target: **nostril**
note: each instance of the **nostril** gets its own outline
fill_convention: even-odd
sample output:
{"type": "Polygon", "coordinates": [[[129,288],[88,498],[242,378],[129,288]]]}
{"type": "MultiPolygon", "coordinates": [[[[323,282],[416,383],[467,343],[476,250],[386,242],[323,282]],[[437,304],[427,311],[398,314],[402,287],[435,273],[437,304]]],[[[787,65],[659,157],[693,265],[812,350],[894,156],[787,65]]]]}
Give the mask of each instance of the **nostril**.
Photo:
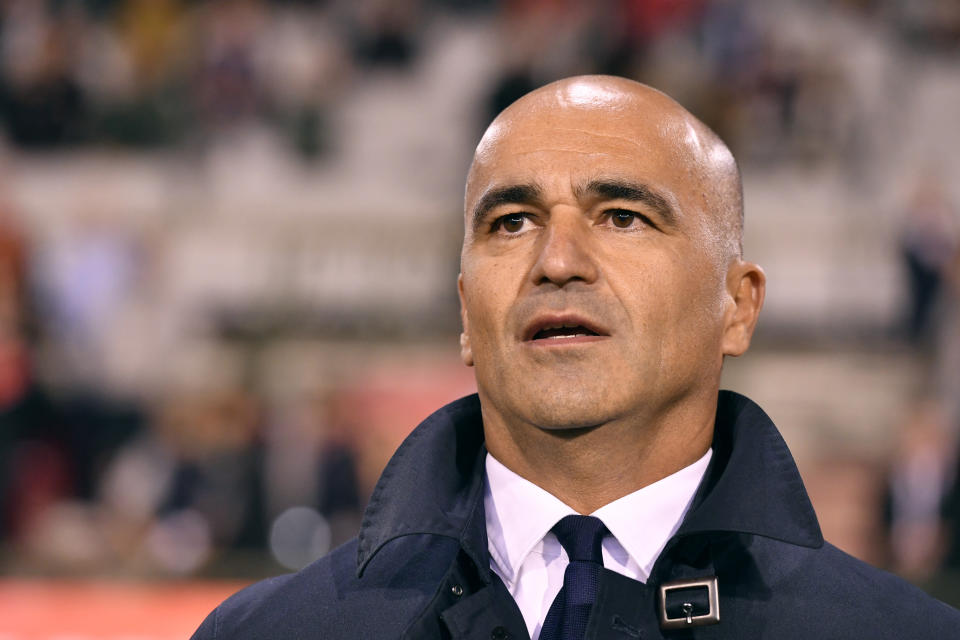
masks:
{"type": "Polygon", "coordinates": [[[578,275],[563,277],[553,276],[545,274],[536,283],[540,285],[546,285],[551,284],[560,287],[572,282],[587,282],[586,278],[578,275]]]}

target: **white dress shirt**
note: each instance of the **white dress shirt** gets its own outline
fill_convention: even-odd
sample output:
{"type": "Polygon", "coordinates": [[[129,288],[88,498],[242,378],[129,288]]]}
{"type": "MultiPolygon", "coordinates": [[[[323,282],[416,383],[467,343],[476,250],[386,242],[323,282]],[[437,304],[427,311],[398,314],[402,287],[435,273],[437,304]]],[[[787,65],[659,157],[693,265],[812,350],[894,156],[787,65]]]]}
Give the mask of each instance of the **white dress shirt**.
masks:
{"type": "MultiPolygon", "coordinates": [[[[561,518],[578,512],[551,494],[508,469],[488,453],[486,459],[485,505],[488,542],[492,570],[501,578],[519,606],[531,638],[537,640],[545,617],[562,584],[568,558],[557,538],[550,530],[561,518]]],[[[600,518],[610,532],[602,542],[603,563],[606,568],[642,582],[646,581],[659,554],[676,531],[687,512],[712,456],[712,448],[697,461],[671,475],[602,507],[590,515],[600,518]]]]}

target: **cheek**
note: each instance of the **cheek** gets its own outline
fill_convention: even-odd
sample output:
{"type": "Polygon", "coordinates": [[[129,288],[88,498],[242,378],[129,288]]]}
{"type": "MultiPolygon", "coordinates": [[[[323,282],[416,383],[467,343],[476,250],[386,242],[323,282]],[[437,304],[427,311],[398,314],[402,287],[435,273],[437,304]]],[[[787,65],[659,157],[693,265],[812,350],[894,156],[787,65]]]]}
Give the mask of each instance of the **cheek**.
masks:
{"type": "Polygon", "coordinates": [[[705,342],[715,340],[722,315],[722,284],[717,279],[713,266],[668,253],[659,260],[652,260],[636,264],[621,272],[619,295],[631,312],[635,330],[640,336],[640,344],[667,351],[696,349],[705,342]]]}
{"type": "Polygon", "coordinates": [[[700,265],[698,268],[681,273],[678,279],[676,289],[683,294],[677,296],[675,311],[681,350],[690,354],[696,353],[702,360],[718,349],[723,324],[722,301],[723,283],[718,281],[712,265],[700,265]]]}
{"type": "Polygon", "coordinates": [[[470,329],[471,339],[475,342],[479,340],[486,343],[494,341],[496,335],[504,325],[504,319],[508,305],[508,298],[505,294],[507,288],[489,277],[485,269],[471,271],[471,276],[464,276],[464,293],[465,303],[470,329]]]}

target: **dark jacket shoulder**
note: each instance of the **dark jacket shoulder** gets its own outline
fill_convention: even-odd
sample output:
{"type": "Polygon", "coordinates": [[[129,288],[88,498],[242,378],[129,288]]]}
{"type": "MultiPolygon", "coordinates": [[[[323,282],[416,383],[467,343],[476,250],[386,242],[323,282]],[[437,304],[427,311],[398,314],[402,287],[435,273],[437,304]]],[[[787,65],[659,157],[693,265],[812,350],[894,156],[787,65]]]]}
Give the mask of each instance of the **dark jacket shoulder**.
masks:
{"type": "Polygon", "coordinates": [[[737,579],[726,581],[729,589],[724,602],[730,605],[722,614],[740,629],[752,629],[751,637],[764,638],[814,637],[824,639],[868,638],[881,640],[960,637],[960,611],[940,602],[906,580],[864,562],[826,542],[820,548],[806,548],[759,537],[747,540],[748,552],[726,560],[720,559],[719,572],[737,579]]]}
{"type": "Polygon", "coordinates": [[[459,546],[457,540],[413,535],[394,540],[366,566],[362,579],[357,574],[357,539],[352,540],[296,573],[260,581],[231,596],[209,615],[193,636],[197,640],[214,639],[337,638],[398,638],[429,604],[450,562],[436,562],[439,557],[454,557],[459,546]]]}

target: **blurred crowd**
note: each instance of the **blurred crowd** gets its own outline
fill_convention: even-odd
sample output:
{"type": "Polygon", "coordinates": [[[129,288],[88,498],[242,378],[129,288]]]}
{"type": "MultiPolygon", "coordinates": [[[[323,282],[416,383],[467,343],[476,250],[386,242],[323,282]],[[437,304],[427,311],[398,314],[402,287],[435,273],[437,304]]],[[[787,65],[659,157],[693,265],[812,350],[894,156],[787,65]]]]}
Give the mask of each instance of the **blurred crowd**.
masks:
{"type": "Polygon", "coordinates": [[[606,73],[642,78],[674,95],[734,145],[738,156],[766,161],[785,154],[817,158],[829,153],[856,160],[872,134],[862,114],[880,108],[872,100],[884,89],[868,42],[872,37],[891,38],[912,50],[952,54],[960,37],[960,12],[952,2],[936,0],[823,0],[811,3],[813,11],[797,12],[794,3],[733,0],[604,0],[586,3],[563,0],[368,0],[363,2],[275,0],[4,0],[0,8],[0,110],[10,142],[21,148],[58,148],[90,144],[143,148],[196,143],[251,118],[268,122],[307,158],[323,152],[336,132],[328,131],[327,112],[350,89],[351,77],[378,69],[401,74],[418,63],[425,32],[438,15],[454,12],[473,20],[494,20],[498,70],[489,91],[487,110],[477,115],[483,123],[521,94],[552,79],[581,72],[606,73]]]}
{"type": "MultiPolygon", "coordinates": [[[[346,324],[328,309],[312,328],[325,372],[278,394],[265,353],[292,336],[251,329],[261,311],[253,304],[197,328],[192,321],[175,323],[176,341],[162,330],[131,334],[120,322],[136,299],[141,315],[158,316],[171,311],[151,302],[167,247],[162,224],[139,229],[83,206],[58,233],[38,233],[29,204],[17,200],[3,171],[24,159],[62,157],[91,149],[197,158],[218,141],[254,126],[268,130],[299,166],[335,165],[353,143],[335,123],[361,86],[389,86],[429,69],[429,44],[451,24],[473,25],[486,43],[488,73],[475,82],[476,108],[460,118],[467,139],[519,95],[550,80],[577,73],[614,73],[648,82],[677,98],[727,139],[746,171],[833,166],[860,189],[871,190],[889,121],[897,117],[886,57],[917,56],[948,63],[960,57],[960,5],[948,1],[866,0],[803,3],[724,0],[387,0],[310,2],[239,0],[0,0],[0,122],[5,149],[0,161],[0,572],[89,572],[158,575],[257,573],[302,566],[355,533],[367,495],[388,455],[417,419],[469,387],[469,373],[440,359],[383,364],[361,345],[411,337],[391,335],[380,308],[346,324]],[[129,387],[108,365],[120,340],[126,350],[148,353],[157,370],[185,360],[183,375],[129,387]]],[[[920,361],[923,377],[890,457],[886,496],[877,508],[886,515],[886,564],[921,581],[947,565],[960,571],[960,481],[956,455],[960,430],[960,218],[950,175],[919,167],[900,204],[901,323],[889,327],[889,339],[920,361]]],[[[456,309],[453,295],[440,303],[453,320],[442,333],[412,340],[454,345],[456,309]]],[[[181,270],[181,278],[203,277],[204,273],[181,270]]]]}
{"type": "Polygon", "coordinates": [[[324,105],[336,99],[350,64],[401,64],[409,54],[404,22],[414,9],[382,2],[368,8],[348,2],[315,10],[314,3],[237,1],[189,2],[174,0],[69,0],[65,2],[8,1],[2,8],[2,80],[0,106],[11,142],[23,148],[59,148],[87,144],[112,144],[143,148],[195,142],[251,117],[270,121],[303,156],[316,155],[324,145],[324,105]]]}
{"type": "Polygon", "coordinates": [[[960,572],[960,399],[960,216],[938,175],[922,177],[905,206],[901,246],[904,270],[908,284],[903,327],[905,337],[926,363],[924,378],[916,388],[914,404],[904,418],[890,464],[883,518],[888,527],[888,559],[897,571],[918,581],[929,580],[943,567],[960,572]]]}

